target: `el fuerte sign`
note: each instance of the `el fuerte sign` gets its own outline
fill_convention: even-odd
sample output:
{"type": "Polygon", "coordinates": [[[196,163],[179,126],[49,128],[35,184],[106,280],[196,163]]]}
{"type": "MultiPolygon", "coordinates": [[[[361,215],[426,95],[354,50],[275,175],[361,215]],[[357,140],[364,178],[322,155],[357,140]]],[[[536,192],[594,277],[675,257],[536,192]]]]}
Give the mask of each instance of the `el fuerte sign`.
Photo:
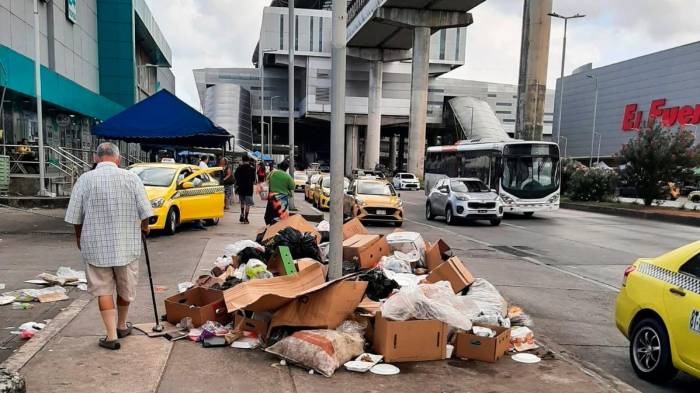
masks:
{"type": "Polygon", "coordinates": [[[73,23],[77,23],[77,0],[66,0],[65,4],[66,17],[69,21],[73,23]]]}
{"type": "MultiPolygon", "coordinates": [[[[647,121],[652,121],[660,118],[662,126],[669,127],[679,124],[683,126],[691,124],[695,125],[700,123],[700,104],[693,105],[673,106],[667,106],[665,98],[652,100],[648,110],[647,121]]],[[[621,128],[622,131],[629,131],[638,130],[642,125],[644,121],[644,111],[638,109],[638,104],[634,103],[625,105],[621,128]]]]}

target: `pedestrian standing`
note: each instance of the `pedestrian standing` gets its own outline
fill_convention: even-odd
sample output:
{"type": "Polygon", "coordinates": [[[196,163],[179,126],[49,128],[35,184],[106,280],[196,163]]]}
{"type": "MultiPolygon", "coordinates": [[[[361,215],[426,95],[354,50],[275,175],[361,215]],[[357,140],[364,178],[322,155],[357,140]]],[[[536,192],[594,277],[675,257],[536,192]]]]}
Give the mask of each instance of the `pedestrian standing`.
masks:
{"type": "Polygon", "coordinates": [[[265,222],[269,225],[277,221],[282,220],[288,217],[289,198],[294,196],[295,184],[293,178],[287,172],[289,165],[285,160],[278,165],[277,169],[272,171],[268,176],[268,200],[265,215],[265,222]]]}
{"type": "Polygon", "coordinates": [[[200,158],[200,160],[198,166],[203,169],[207,169],[209,167],[208,165],[209,157],[206,155],[202,155],[200,158]]]}
{"type": "Polygon", "coordinates": [[[234,177],[236,185],[236,190],[239,196],[241,207],[241,214],[239,222],[248,224],[249,222],[248,217],[250,209],[254,204],[253,197],[254,186],[256,178],[256,172],[251,163],[251,159],[245,155],[242,160],[242,164],[237,168],[234,174],[234,177]]]}
{"type": "Polygon", "coordinates": [[[232,169],[227,158],[222,155],[219,160],[217,165],[222,168],[219,179],[220,180],[220,184],[224,186],[225,196],[225,203],[224,210],[229,210],[229,207],[232,201],[234,180],[233,173],[232,169]]]}
{"type": "Polygon", "coordinates": [[[114,350],[120,349],[119,339],[128,336],[132,329],[132,324],[126,322],[130,303],[134,300],[139,271],[139,260],[141,253],[141,235],[149,232],[149,218],[152,214],[151,205],[142,182],[136,174],[119,168],[120,156],[118,146],[106,141],[98,146],[95,159],[98,163],[95,169],[80,176],[73,189],[64,221],[74,225],[77,244],[83,261],[86,265],[86,274],[89,293],[98,298],[98,305],[106,332],[106,337],[99,339],[99,346],[114,350]],[[116,289],[117,297],[117,311],[115,308],[113,296],[116,289]]]}

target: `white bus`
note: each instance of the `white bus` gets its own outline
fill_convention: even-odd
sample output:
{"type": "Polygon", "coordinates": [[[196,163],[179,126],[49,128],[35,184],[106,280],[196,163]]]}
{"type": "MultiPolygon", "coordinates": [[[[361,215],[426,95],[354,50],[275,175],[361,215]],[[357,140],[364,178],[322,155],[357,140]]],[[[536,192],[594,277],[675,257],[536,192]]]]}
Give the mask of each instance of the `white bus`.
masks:
{"type": "Polygon", "coordinates": [[[530,216],[537,212],[559,209],[560,180],[559,150],[557,144],[550,142],[510,140],[506,141],[469,140],[471,141],[460,141],[453,145],[428,147],[425,161],[425,191],[427,195],[440,178],[469,177],[478,178],[498,192],[504,203],[504,212],[515,213],[523,213],[530,216]]]}

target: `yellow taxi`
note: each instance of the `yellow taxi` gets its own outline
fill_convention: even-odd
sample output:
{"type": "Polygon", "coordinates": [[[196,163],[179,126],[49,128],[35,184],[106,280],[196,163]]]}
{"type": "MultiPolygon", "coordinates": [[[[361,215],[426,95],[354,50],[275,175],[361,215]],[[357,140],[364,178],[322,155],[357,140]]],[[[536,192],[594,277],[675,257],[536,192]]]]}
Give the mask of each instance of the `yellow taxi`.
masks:
{"type": "Polygon", "coordinates": [[[309,176],[304,188],[305,199],[308,203],[313,201],[313,192],[317,184],[318,180],[322,175],[321,173],[315,173],[309,176]]]}
{"type": "Polygon", "coordinates": [[[383,179],[369,178],[358,178],[350,184],[344,198],[343,214],[347,217],[354,217],[367,222],[380,222],[393,223],[397,226],[403,225],[403,203],[400,198],[400,194],[397,193],[392,184],[383,179]]]}
{"type": "MultiPolygon", "coordinates": [[[[330,194],[331,180],[330,175],[326,174],[318,178],[312,194],[312,205],[321,210],[328,210],[330,205],[330,194]]],[[[344,177],[344,192],[347,190],[350,183],[350,180],[344,177]]]]}
{"type": "Polygon", "coordinates": [[[219,218],[224,217],[224,188],[212,174],[223,169],[219,167],[202,169],[194,165],[162,163],[144,163],[132,165],[129,170],[134,173],[142,180],[153,209],[154,216],[150,220],[149,228],[153,230],[164,230],[166,234],[170,235],[174,234],[179,224],[197,220],[204,220],[209,225],[217,225],[219,218]]]}
{"type": "Polygon", "coordinates": [[[679,370],[700,379],[700,240],[655,258],[641,258],[625,270],[623,284],[616,301],[615,315],[617,328],[630,340],[629,353],[632,367],[640,378],[656,383],[662,383],[674,377],[679,370]]]}

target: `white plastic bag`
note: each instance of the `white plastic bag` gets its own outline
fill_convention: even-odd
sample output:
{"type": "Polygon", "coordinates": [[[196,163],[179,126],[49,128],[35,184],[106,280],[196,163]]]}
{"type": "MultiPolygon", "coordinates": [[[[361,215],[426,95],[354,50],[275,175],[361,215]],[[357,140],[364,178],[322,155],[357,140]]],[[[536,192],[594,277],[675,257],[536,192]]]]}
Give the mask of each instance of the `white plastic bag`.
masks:
{"type": "Polygon", "coordinates": [[[381,308],[382,316],[388,319],[395,320],[421,319],[425,320],[436,319],[455,327],[468,331],[472,328],[471,319],[480,313],[479,307],[472,301],[462,296],[455,295],[450,283],[446,281],[440,281],[434,284],[423,284],[416,286],[408,286],[402,288],[383,303],[381,308]]]}
{"type": "Polygon", "coordinates": [[[482,278],[477,278],[473,284],[469,288],[469,290],[465,297],[475,302],[479,307],[483,315],[498,320],[506,319],[508,308],[508,303],[501,295],[499,291],[490,283],[486,280],[482,278]]]}
{"type": "Polygon", "coordinates": [[[379,266],[385,271],[388,270],[397,273],[413,273],[410,263],[393,255],[388,256],[382,256],[379,262],[379,266]]]}
{"type": "Polygon", "coordinates": [[[408,258],[418,261],[419,265],[424,265],[425,251],[425,242],[420,234],[416,232],[395,232],[386,235],[386,239],[392,251],[397,251],[408,254],[408,258]]]}
{"type": "Polygon", "coordinates": [[[323,220],[316,226],[317,231],[322,232],[326,232],[330,231],[330,224],[328,221],[324,220],[323,220]]]}
{"type": "Polygon", "coordinates": [[[231,257],[236,256],[244,249],[250,247],[255,248],[263,252],[265,249],[263,246],[256,242],[251,240],[241,240],[234,243],[227,245],[224,249],[223,255],[227,257],[231,257]]]}
{"type": "Polygon", "coordinates": [[[232,264],[232,258],[229,256],[224,256],[222,257],[218,257],[215,261],[214,266],[224,270],[230,265],[232,264]]]}

